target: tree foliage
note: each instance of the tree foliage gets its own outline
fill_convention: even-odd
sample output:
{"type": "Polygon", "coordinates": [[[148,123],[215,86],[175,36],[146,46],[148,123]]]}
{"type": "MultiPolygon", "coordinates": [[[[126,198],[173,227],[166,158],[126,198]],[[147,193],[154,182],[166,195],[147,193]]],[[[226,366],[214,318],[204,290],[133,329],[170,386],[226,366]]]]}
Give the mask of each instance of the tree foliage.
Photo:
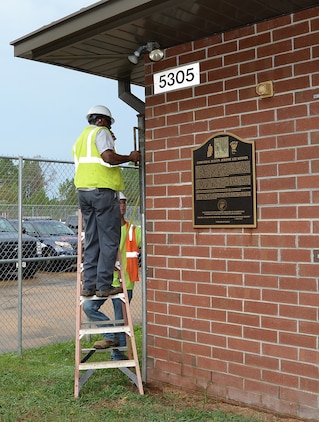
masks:
{"type": "Polygon", "coordinates": [[[2,158],[0,160],[0,201],[2,204],[11,203],[16,203],[18,196],[18,166],[14,164],[13,160],[2,158]]]}
{"type": "Polygon", "coordinates": [[[38,203],[48,203],[49,200],[46,194],[46,181],[42,170],[39,161],[33,161],[25,160],[23,167],[23,184],[22,193],[23,203],[27,204],[38,203]]]}
{"type": "Polygon", "coordinates": [[[77,193],[74,184],[73,179],[67,179],[59,185],[59,198],[60,202],[63,202],[69,205],[76,205],[77,203],[77,193]]]}

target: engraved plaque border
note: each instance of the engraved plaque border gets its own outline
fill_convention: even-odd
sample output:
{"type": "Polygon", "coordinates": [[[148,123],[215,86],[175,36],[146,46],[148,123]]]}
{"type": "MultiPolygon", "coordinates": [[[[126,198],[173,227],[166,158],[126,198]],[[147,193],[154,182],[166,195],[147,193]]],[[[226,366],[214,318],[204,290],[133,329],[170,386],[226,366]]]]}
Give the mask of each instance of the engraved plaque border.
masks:
{"type": "Polygon", "coordinates": [[[256,177],[255,144],[253,140],[245,140],[229,132],[219,132],[209,138],[202,144],[192,150],[192,205],[193,227],[198,228],[257,228],[257,223],[256,177]],[[201,177],[203,175],[208,177],[201,177]]]}

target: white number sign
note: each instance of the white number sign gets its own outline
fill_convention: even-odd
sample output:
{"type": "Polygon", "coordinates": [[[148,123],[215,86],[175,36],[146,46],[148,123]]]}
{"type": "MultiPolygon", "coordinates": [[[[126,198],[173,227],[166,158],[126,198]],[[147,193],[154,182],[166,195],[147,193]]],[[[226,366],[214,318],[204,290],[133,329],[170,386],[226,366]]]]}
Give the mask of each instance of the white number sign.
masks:
{"type": "Polygon", "coordinates": [[[200,74],[199,63],[193,63],[193,64],[182,66],[174,69],[170,69],[165,71],[154,74],[154,94],[157,94],[169,91],[188,87],[200,84],[200,74]]]}

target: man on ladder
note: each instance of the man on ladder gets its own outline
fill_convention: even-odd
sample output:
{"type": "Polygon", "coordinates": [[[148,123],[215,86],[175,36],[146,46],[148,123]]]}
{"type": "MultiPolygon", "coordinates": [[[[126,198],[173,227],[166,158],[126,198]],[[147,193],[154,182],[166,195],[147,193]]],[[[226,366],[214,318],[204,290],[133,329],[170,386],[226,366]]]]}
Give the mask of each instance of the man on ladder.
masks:
{"type": "MultiPolygon", "coordinates": [[[[126,208],[126,203],[127,199],[121,191],[119,197],[120,201],[121,223],[121,238],[120,245],[121,263],[125,279],[129,303],[131,302],[133,295],[134,283],[139,281],[139,262],[138,262],[142,236],[141,231],[141,227],[136,226],[125,220],[126,208]]],[[[126,336],[124,332],[115,334],[109,333],[103,333],[103,340],[96,341],[93,346],[95,349],[105,349],[111,347],[126,347],[126,336]]],[[[91,321],[109,321],[108,316],[101,312],[100,308],[104,303],[106,299],[99,300],[88,300],[83,303],[83,310],[87,316],[91,321]]],[[[114,310],[114,317],[116,321],[123,320],[122,300],[118,298],[112,298],[114,310]]],[[[111,354],[112,360],[122,360],[127,359],[123,352],[117,349],[113,349],[111,354]]],[[[120,282],[119,271],[115,269],[114,274],[113,287],[120,287],[120,282]]]]}
{"type": "MultiPolygon", "coordinates": [[[[118,258],[121,233],[121,218],[118,192],[124,190],[124,184],[119,164],[131,161],[137,163],[140,159],[140,151],[133,151],[128,155],[120,155],[115,152],[114,142],[116,138],[111,130],[114,120],[109,109],[104,106],[94,106],[87,113],[88,126],[84,129],[73,146],[73,153],[75,165],[75,175],[74,182],[78,192],[79,208],[79,231],[82,227],[82,217],[85,230],[85,242],[83,266],[82,265],[82,246],[80,234],[78,239],[77,288],[76,315],[75,373],[74,382],[74,396],[78,398],[81,387],[97,369],[117,368],[127,375],[138,387],[140,394],[144,394],[136,346],[133,327],[125,281],[121,286],[113,287],[113,272],[118,258]],[[122,326],[87,328],[83,327],[81,315],[81,307],[86,301],[103,300],[116,295],[123,300],[127,323],[122,326]],[[115,361],[91,361],[91,357],[95,354],[96,348],[88,350],[82,347],[81,340],[85,335],[104,333],[105,330],[112,334],[123,332],[129,337],[133,358],[115,361]],[[130,368],[135,369],[135,373],[130,368]]],[[[120,267],[121,279],[125,279],[123,268],[120,267]]]]}
{"type": "Polygon", "coordinates": [[[105,297],[122,292],[121,287],[112,287],[113,279],[113,273],[119,246],[121,230],[118,191],[124,190],[124,184],[119,164],[130,162],[138,162],[140,158],[140,151],[133,151],[128,155],[120,155],[115,152],[115,137],[110,128],[114,121],[109,108],[99,105],[91,108],[87,114],[88,125],[82,132],[73,146],[73,154],[75,165],[75,175],[74,182],[78,192],[78,198],[85,228],[84,273],[82,292],[82,296],[88,297],[92,296],[105,297]]]}

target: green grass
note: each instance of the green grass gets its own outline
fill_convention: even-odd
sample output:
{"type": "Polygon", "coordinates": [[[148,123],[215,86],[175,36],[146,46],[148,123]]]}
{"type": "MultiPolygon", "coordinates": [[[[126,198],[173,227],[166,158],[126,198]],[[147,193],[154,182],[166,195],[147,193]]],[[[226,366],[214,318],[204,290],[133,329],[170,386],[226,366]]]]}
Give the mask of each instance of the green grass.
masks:
{"type": "MultiPolygon", "coordinates": [[[[83,385],[79,399],[74,397],[74,342],[67,342],[36,349],[24,351],[22,357],[14,353],[0,355],[0,422],[55,421],[106,422],[111,421],[122,422],[173,422],[211,421],[222,422],[229,421],[233,422],[260,421],[260,419],[247,418],[235,413],[228,413],[218,410],[217,402],[212,401],[211,410],[204,396],[194,401],[194,397],[173,389],[168,391],[151,389],[146,387],[144,396],[139,395],[137,389],[128,378],[117,369],[99,370],[83,385]]],[[[139,350],[141,342],[141,327],[136,327],[136,338],[139,350]]]]}

